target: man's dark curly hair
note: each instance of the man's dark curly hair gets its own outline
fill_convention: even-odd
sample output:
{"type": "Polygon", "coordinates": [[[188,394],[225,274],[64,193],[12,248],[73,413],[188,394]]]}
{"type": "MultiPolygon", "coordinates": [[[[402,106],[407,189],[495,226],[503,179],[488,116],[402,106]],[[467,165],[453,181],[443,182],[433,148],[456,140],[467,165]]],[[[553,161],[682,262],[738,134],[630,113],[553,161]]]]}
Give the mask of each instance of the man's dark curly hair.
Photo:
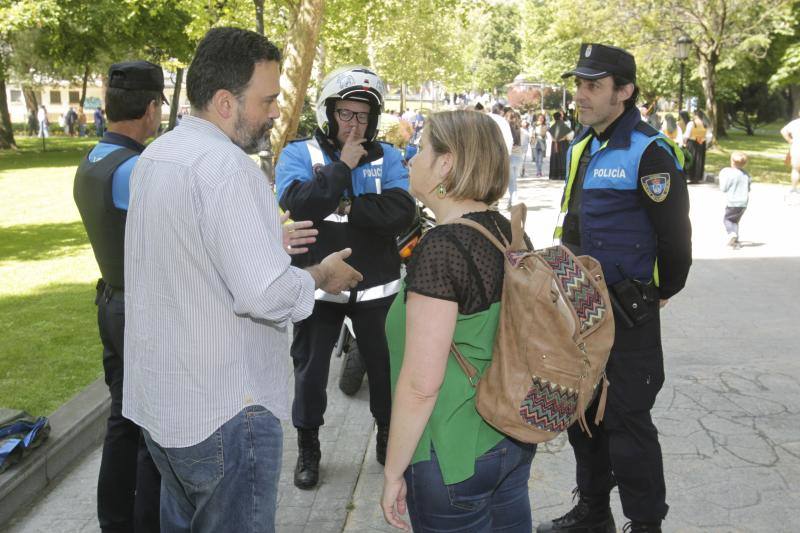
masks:
{"type": "Polygon", "coordinates": [[[199,43],[187,75],[187,96],[194,109],[205,109],[217,91],[222,89],[227,90],[238,97],[244,92],[252,76],[256,63],[264,61],[281,61],[281,54],[278,48],[265,37],[252,31],[228,27],[212,28],[199,43]]]}

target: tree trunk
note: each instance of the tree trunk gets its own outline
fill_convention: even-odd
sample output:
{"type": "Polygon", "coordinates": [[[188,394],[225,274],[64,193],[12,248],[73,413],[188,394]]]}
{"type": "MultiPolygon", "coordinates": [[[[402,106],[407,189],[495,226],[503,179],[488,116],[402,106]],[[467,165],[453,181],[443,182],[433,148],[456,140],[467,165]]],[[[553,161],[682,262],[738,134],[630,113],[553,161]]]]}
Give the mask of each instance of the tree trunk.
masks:
{"type": "Polygon", "coordinates": [[[789,90],[791,111],[790,120],[796,118],[800,112],[800,85],[794,84],[789,86],[789,90]]]}
{"type": "Polygon", "coordinates": [[[256,30],[260,35],[264,35],[264,0],[253,0],[255,8],[256,30]]]}
{"type": "Polygon", "coordinates": [[[88,79],[90,72],[90,68],[88,62],[85,66],[82,82],[82,87],[79,105],[83,107],[85,102],[87,87],[88,79]]]}
{"type": "Polygon", "coordinates": [[[175,127],[177,120],[177,116],[180,106],[180,97],[182,86],[182,81],[184,69],[182,68],[176,68],[176,75],[172,100],[170,107],[170,113],[167,131],[171,130],[175,127]]]}
{"type": "Polygon", "coordinates": [[[324,80],[328,70],[326,62],[327,60],[327,51],[324,43],[320,42],[318,46],[316,54],[317,68],[317,76],[316,83],[318,88],[322,88],[322,83],[324,80]]]}
{"type": "Polygon", "coordinates": [[[5,61],[3,57],[0,57],[0,149],[17,149],[13,133],[13,128],[9,112],[6,87],[6,80],[5,61]]]}
{"type": "Polygon", "coordinates": [[[716,129],[717,121],[717,108],[715,78],[715,72],[716,62],[701,54],[699,56],[699,67],[701,80],[705,95],[706,107],[706,113],[708,117],[708,121],[712,128],[712,137],[709,146],[715,146],[717,143],[717,133],[716,129]]]}
{"type": "Polygon", "coordinates": [[[281,88],[281,113],[271,133],[272,145],[276,159],[284,145],[295,136],[302,110],[315,55],[325,6],[325,0],[299,0],[296,20],[290,32],[284,51],[283,69],[280,82],[281,88]]]}
{"type": "Polygon", "coordinates": [[[406,88],[407,86],[405,82],[401,82],[400,103],[400,114],[402,115],[405,113],[406,109],[406,88]]]}
{"type": "Polygon", "coordinates": [[[22,90],[24,97],[27,109],[36,113],[38,112],[39,104],[37,96],[32,86],[28,85],[22,85],[22,90]]]}
{"type": "Polygon", "coordinates": [[[716,138],[723,138],[727,137],[727,124],[725,108],[725,102],[719,102],[717,109],[717,117],[715,131],[716,129],[716,138]]]}

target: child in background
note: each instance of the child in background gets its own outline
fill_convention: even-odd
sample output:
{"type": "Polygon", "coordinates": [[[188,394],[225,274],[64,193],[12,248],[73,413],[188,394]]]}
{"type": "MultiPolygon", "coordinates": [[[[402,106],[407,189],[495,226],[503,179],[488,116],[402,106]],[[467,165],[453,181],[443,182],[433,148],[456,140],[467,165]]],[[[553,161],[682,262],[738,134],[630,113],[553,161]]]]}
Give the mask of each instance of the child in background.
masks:
{"type": "Polygon", "coordinates": [[[731,166],[721,170],[719,176],[719,183],[721,191],[726,194],[726,207],[723,221],[728,235],[728,245],[734,249],[740,249],[739,236],[739,222],[748,204],[751,178],[744,168],[747,164],[748,158],[746,154],[735,150],[731,155],[731,166]]]}

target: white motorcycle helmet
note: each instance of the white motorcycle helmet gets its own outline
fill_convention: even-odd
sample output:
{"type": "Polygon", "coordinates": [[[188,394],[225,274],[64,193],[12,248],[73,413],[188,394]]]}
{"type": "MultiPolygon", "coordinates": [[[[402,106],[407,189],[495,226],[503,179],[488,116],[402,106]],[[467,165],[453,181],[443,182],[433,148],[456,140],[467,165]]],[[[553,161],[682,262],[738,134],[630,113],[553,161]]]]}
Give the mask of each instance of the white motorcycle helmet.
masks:
{"type": "Polygon", "coordinates": [[[325,135],[332,139],[336,138],[338,131],[338,125],[334,117],[334,104],[336,100],[353,100],[367,102],[370,106],[370,117],[365,134],[366,141],[374,141],[379,130],[381,115],[384,105],[385,85],[379,76],[373,71],[365,66],[351,65],[336,69],[327,76],[322,83],[316,106],[316,117],[319,128],[325,135]]]}

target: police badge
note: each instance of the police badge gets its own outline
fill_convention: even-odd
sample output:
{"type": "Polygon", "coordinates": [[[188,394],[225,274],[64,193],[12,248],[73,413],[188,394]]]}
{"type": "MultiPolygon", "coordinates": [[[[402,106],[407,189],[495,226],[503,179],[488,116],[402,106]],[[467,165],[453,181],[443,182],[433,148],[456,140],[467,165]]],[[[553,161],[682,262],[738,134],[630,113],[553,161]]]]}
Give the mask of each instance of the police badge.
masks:
{"type": "Polygon", "coordinates": [[[669,193],[670,185],[670,173],[659,173],[642,177],[641,180],[642,185],[645,192],[653,201],[659,203],[664,201],[669,193]]]}

